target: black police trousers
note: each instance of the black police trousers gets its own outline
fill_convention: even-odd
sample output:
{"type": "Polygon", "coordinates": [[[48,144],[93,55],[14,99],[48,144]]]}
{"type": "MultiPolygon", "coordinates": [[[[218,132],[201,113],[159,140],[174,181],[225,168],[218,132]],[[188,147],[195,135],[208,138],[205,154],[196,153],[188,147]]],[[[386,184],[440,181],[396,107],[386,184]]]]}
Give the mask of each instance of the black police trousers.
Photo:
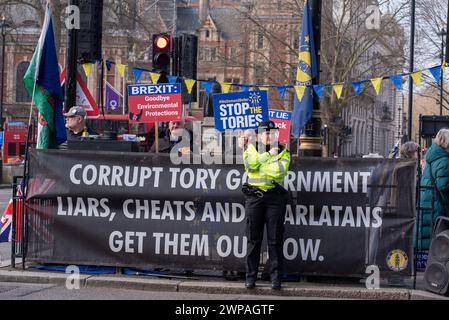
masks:
{"type": "Polygon", "coordinates": [[[261,246],[263,238],[265,225],[266,225],[268,250],[269,257],[268,262],[271,281],[281,280],[283,269],[283,246],[284,224],[286,208],[288,196],[276,191],[268,191],[261,199],[254,196],[246,196],[245,208],[247,223],[246,230],[248,241],[246,265],[246,279],[249,281],[256,281],[259,267],[261,246]]]}

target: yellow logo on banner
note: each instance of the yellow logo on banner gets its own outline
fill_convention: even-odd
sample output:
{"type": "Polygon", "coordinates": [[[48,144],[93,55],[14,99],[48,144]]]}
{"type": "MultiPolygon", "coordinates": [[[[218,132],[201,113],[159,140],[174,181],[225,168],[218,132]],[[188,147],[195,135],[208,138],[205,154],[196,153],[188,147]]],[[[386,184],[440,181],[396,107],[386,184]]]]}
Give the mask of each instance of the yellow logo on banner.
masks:
{"type": "Polygon", "coordinates": [[[388,254],[387,259],[387,264],[390,270],[398,272],[400,272],[406,269],[408,265],[408,257],[406,253],[404,251],[400,250],[393,250],[388,254]]]}
{"type": "Polygon", "coordinates": [[[312,80],[310,73],[311,59],[310,53],[308,52],[300,52],[298,59],[299,59],[299,66],[297,70],[297,74],[296,81],[302,83],[306,83],[312,80]]]}

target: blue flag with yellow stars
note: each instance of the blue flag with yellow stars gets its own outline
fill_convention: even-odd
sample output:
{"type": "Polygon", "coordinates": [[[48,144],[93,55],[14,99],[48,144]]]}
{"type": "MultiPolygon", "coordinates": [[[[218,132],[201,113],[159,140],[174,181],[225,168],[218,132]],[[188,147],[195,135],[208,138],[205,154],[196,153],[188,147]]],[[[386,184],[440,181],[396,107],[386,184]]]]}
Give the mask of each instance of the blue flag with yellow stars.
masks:
{"type": "Polygon", "coordinates": [[[296,81],[296,85],[307,86],[303,97],[300,102],[295,94],[295,100],[292,121],[292,135],[295,137],[299,137],[302,130],[312,117],[313,109],[313,94],[312,79],[317,75],[317,71],[313,31],[309,1],[307,0],[305,4],[301,33],[299,41],[299,50],[298,65],[296,81]]]}

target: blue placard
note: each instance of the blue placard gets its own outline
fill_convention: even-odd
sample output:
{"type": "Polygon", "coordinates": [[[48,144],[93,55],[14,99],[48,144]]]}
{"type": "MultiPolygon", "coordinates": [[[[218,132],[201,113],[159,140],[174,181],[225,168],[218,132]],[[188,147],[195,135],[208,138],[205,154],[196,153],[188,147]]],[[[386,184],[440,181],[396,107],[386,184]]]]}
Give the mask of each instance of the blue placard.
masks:
{"type": "Polygon", "coordinates": [[[234,131],[250,129],[256,129],[261,121],[269,120],[268,99],[267,91],[252,91],[250,92],[240,92],[224,94],[214,94],[213,99],[215,123],[215,128],[219,131],[234,131]]]}
{"type": "Polygon", "coordinates": [[[2,130],[0,133],[0,145],[3,145],[4,141],[4,133],[2,130]]]}

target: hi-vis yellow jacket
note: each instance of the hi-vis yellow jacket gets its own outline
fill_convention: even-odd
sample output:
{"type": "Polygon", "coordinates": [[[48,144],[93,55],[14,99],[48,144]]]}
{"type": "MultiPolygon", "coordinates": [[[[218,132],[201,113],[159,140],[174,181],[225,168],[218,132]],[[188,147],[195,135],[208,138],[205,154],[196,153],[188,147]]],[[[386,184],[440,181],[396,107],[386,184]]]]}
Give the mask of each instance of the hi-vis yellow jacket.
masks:
{"type": "Polygon", "coordinates": [[[262,154],[259,153],[253,144],[249,144],[243,155],[244,165],[248,175],[248,184],[258,188],[265,192],[275,187],[272,182],[274,180],[282,185],[284,181],[284,177],[287,175],[291,161],[291,154],[286,148],[276,156],[272,156],[268,151],[262,154]]]}

